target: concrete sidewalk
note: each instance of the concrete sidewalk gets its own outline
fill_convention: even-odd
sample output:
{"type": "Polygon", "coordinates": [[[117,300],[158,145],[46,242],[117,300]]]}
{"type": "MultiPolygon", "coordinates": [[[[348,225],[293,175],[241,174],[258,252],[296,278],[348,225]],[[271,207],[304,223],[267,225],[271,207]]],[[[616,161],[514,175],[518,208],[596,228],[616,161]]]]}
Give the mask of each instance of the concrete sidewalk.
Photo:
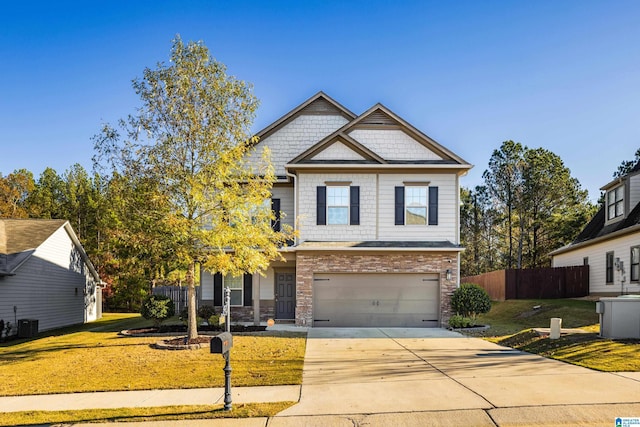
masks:
{"type": "MultiPolygon", "coordinates": [[[[0,397],[0,412],[34,411],[33,410],[47,411],[144,407],[153,407],[177,405],[208,405],[224,403],[224,388],[203,388],[195,389],[155,390],[81,393],[0,397]]],[[[292,386],[233,387],[232,388],[232,404],[290,401],[298,401],[301,385],[292,386]]]]}

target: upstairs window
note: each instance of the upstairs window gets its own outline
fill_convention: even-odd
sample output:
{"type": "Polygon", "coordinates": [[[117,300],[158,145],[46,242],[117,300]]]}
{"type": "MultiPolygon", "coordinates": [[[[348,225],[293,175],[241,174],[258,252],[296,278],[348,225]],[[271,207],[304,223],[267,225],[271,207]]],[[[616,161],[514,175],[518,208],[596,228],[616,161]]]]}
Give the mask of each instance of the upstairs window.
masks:
{"type": "Polygon", "coordinates": [[[427,225],[427,187],[409,186],[405,188],[405,225],[427,225]]]}
{"type": "Polygon", "coordinates": [[[395,187],[395,225],[438,225],[438,187],[432,186],[407,185],[403,186],[395,187]]]}
{"type": "Polygon", "coordinates": [[[327,186],[327,223],[331,225],[345,225],[349,223],[349,186],[327,186]]]}
{"type": "Polygon", "coordinates": [[[624,193],[624,186],[621,185],[611,190],[607,193],[607,219],[610,220],[618,217],[624,215],[624,201],[623,197],[624,193]]]}
{"type": "Polygon", "coordinates": [[[316,196],[316,225],[360,225],[360,186],[338,185],[330,185],[328,186],[318,186],[316,196]]]}

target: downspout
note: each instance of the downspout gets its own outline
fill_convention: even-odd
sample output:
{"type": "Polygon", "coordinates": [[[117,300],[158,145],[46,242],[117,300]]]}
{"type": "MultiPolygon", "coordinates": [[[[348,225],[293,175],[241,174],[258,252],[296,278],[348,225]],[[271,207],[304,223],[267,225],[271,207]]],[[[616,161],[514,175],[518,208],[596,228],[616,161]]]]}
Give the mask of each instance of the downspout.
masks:
{"type": "MultiPolygon", "coordinates": [[[[294,199],[294,232],[298,232],[298,189],[296,180],[297,176],[285,169],[286,176],[291,177],[294,187],[294,191],[293,195],[294,199]]],[[[298,319],[298,313],[297,304],[299,299],[297,295],[298,286],[297,284],[298,280],[297,275],[298,271],[296,267],[295,271],[296,279],[295,285],[296,301],[296,306],[294,309],[294,316],[297,325],[298,319]]],[[[297,234],[294,238],[294,248],[299,244],[299,240],[297,234]]],[[[297,263],[297,254],[296,256],[296,265],[297,263]]]]}
{"type": "MultiPolygon", "coordinates": [[[[285,172],[287,176],[291,177],[294,187],[294,195],[293,193],[294,201],[294,231],[298,231],[298,224],[297,220],[298,216],[298,198],[297,194],[298,190],[296,181],[297,175],[293,174],[286,170],[285,172]]],[[[294,246],[297,246],[299,242],[297,235],[294,239],[294,246]]]]}

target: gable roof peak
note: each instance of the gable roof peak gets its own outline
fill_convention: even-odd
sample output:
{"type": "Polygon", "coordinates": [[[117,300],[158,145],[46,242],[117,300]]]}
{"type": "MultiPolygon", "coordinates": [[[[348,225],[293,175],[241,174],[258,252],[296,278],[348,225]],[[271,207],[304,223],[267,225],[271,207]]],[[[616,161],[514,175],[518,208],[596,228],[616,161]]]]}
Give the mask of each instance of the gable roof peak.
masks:
{"type": "Polygon", "coordinates": [[[274,122],[256,134],[259,139],[264,139],[300,115],[305,114],[313,114],[342,115],[348,122],[358,117],[352,112],[322,91],[320,91],[294,108],[274,122]]]}

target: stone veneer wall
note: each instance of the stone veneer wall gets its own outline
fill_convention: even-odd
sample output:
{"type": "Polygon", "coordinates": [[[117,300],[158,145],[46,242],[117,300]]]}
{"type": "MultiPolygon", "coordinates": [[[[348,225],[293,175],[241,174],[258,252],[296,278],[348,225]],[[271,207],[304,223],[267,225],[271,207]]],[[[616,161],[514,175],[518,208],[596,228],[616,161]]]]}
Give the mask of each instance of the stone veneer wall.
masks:
{"type": "Polygon", "coordinates": [[[313,273],[432,273],[440,273],[440,326],[447,325],[450,317],[450,297],[457,286],[457,253],[445,252],[409,252],[380,254],[374,253],[332,252],[333,253],[319,252],[310,253],[298,251],[296,265],[296,326],[312,326],[313,320],[313,273]],[[451,269],[452,275],[451,280],[446,280],[446,269],[451,269]]]}
{"type": "MultiPolygon", "coordinates": [[[[231,307],[231,323],[244,322],[254,322],[253,314],[254,312],[253,307],[245,306],[247,307],[241,307],[231,307]]],[[[260,300],[260,322],[266,322],[269,318],[275,319],[275,308],[274,301],[268,300],[260,300]]],[[[222,306],[215,306],[216,315],[222,313],[222,306]]]]}

